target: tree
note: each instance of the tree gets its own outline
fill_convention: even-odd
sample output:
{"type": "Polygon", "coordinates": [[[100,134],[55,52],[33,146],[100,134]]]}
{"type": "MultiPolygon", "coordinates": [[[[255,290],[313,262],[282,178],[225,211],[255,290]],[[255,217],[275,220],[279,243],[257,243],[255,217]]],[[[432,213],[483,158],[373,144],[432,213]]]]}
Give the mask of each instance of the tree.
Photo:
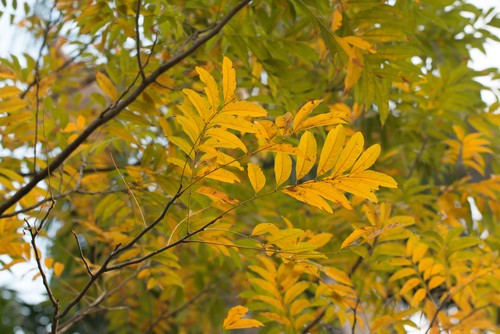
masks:
{"type": "MultiPolygon", "coordinates": [[[[433,333],[485,332],[498,330],[499,284],[499,191],[499,91],[476,82],[479,77],[499,78],[498,69],[473,70],[469,66],[471,48],[483,50],[486,39],[499,41],[492,29],[500,28],[500,19],[493,9],[483,11],[464,1],[441,0],[235,1],[59,1],[40,4],[24,3],[25,17],[20,23],[38,42],[36,56],[24,55],[1,59],[0,122],[2,157],[0,171],[0,241],[3,271],[34,258],[47,293],[52,334],[86,330],[119,333],[209,332],[254,327],[263,333],[329,333],[342,328],[348,332],[403,333],[412,326],[433,333]],[[496,100],[488,105],[481,99],[481,91],[492,91],[496,100]],[[40,247],[40,240],[49,241],[47,249],[40,247]]],[[[2,7],[16,9],[17,2],[3,2],[2,7]]]]}

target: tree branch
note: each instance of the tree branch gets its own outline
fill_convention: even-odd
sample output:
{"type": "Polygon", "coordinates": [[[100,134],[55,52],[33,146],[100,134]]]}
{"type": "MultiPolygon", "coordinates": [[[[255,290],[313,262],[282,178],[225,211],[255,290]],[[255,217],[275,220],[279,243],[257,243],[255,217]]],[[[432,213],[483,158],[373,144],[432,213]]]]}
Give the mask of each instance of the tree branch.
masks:
{"type": "Polygon", "coordinates": [[[243,0],[236,6],[217,24],[209,32],[198,39],[186,50],[173,57],[164,64],[160,66],[141,82],[127,97],[104,110],[97,118],[88,125],[76,139],[72,142],[58,155],[54,159],[47,167],[36,175],[26,184],[18,190],[15,194],[0,205],[0,215],[13,206],[21,199],[29,193],[39,182],[43,180],[49,175],[49,171],[53,171],[60,167],[83,142],[100,127],[116,117],[127,107],[139,97],[141,93],[161,75],[173,67],[192,54],[209,40],[218,34],[221,30],[231,19],[235,15],[243,8],[251,2],[251,0],[243,0]]]}

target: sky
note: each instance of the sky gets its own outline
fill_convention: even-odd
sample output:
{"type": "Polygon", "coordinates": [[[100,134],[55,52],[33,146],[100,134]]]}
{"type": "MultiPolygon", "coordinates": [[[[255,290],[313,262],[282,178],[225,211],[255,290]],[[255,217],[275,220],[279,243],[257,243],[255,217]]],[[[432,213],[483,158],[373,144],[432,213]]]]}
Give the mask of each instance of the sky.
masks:
{"type": "MultiPolygon", "coordinates": [[[[35,304],[40,302],[46,299],[42,283],[40,278],[33,280],[31,279],[37,272],[35,263],[28,263],[14,266],[12,273],[4,271],[0,271],[0,286],[7,287],[18,291],[21,298],[27,302],[35,304]]],[[[0,57],[6,57],[11,54],[19,55],[26,50],[28,44],[31,42],[27,33],[20,31],[9,24],[9,12],[3,14],[0,20],[0,30],[2,33],[0,40],[0,57]]],[[[476,49],[471,52],[472,60],[471,65],[474,69],[479,70],[490,67],[500,67],[500,43],[493,43],[491,42],[486,45],[486,55],[476,49]]],[[[498,12],[500,12],[500,0],[471,0],[470,2],[482,8],[496,7],[498,12]]],[[[481,82],[486,85],[500,89],[500,81],[494,82],[485,78],[481,82]]],[[[492,103],[495,99],[493,95],[484,94],[483,99],[488,103],[492,103]]],[[[38,52],[37,47],[34,46],[26,51],[34,55],[38,52]]],[[[19,1],[21,10],[23,1],[19,1]]],[[[496,31],[500,36],[500,28],[496,31]]],[[[419,331],[414,331],[410,333],[419,333],[419,331]]],[[[2,153],[0,150],[0,159],[2,153]]]]}

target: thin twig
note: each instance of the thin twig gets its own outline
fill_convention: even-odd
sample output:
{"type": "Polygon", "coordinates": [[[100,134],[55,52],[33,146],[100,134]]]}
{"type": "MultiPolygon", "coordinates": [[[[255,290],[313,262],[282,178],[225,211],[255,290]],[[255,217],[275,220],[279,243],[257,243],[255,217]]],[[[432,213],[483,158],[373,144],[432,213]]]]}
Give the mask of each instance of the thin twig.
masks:
{"type": "Polygon", "coordinates": [[[144,332],[145,334],[150,333],[152,333],[153,330],[160,321],[170,318],[175,316],[187,308],[209,291],[213,288],[213,283],[209,285],[209,286],[202,290],[198,292],[198,293],[183,304],[177,308],[165,314],[160,314],[148,327],[144,332]]]}
{"type": "Polygon", "coordinates": [[[64,323],[59,326],[59,333],[63,333],[68,330],[72,326],[83,318],[93,313],[102,309],[97,306],[109,297],[121,289],[127,283],[136,276],[139,271],[143,269],[144,266],[141,266],[125,279],[120,282],[116,287],[109,291],[105,291],[98,296],[93,302],[84,308],[80,310],[70,319],[64,323]]]}
{"type": "Polygon", "coordinates": [[[74,236],[79,250],[80,256],[85,266],[88,273],[89,273],[90,277],[92,277],[94,276],[85,258],[79,241],[78,236],[74,230],[72,230],[72,232],[74,236]]]}
{"type": "Polygon", "coordinates": [[[129,186],[122,174],[117,166],[112,154],[110,152],[110,156],[113,164],[116,168],[116,170],[128,190],[128,192],[132,197],[140,213],[144,226],[147,226],[147,224],[142,210],[137,199],[132,190],[129,186]]]}
{"type": "Polygon", "coordinates": [[[141,7],[141,0],[137,0],[137,5],[135,19],[136,44],[136,54],[139,70],[139,72],[143,80],[147,79],[144,73],[144,68],[141,61],[141,55],[140,50],[141,46],[140,39],[139,23],[141,7]]]}
{"type": "Polygon", "coordinates": [[[251,0],[243,0],[229,12],[225,18],[220,21],[216,26],[205,35],[201,37],[186,50],[175,56],[165,63],[161,65],[144,80],[124,99],[112,106],[107,108],[81,132],[79,136],[57,155],[48,167],[38,173],[26,184],[22,187],[12,196],[6,200],[0,206],[0,215],[13,206],[21,199],[27,195],[37,184],[48,176],[50,170],[55,170],[62,165],[83,142],[100,127],[116,117],[127,107],[136,100],[149,85],[155,82],[158,77],[188,57],[209,40],[218,34],[225,25],[243,8],[251,2],[251,0]]]}
{"type": "Polygon", "coordinates": [[[50,29],[52,24],[51,19],[52,14],[55,7],[55,3],[50,11],[50,15],[46,26],[44,30],[43,36],[42,43],[39,49],[38,54],[37,60],[35,64],[34,82],[36,87],[35,94],[36,103],[35,110],[35,134],[33,150],[34,158],[33,168],[33,172],[36,176],[37,162],[37,155],[38,133],[38,124],[40,104],[40,98],[39,94],[40,86],[40,64],[42,57],[43,51],[47,45],[48,37],[50,29]]]}
{"type": "Polygon", "coordinates": [[[46,275],[44,271],[42,266],[40,254],[38,248],[36,244],[36,238],[43,227],[44,223],[54,206],[54,201],[52,203],[43,219],[40,222],[38,228],[35,221],[33,228],[25,218],[25,220],[30,237],[30,242],[33,248],[35,256],[35,260],[37,264],[38,270],[42,278],[43,285],[46,291],[50,301],[54,309],[54,313],[51,326],[52,333],[57,333],[58,320],[56,317],[60,308],[58,300],[56,300],[51,289],[46,275]]]}
{"type": "Polygon", "coordinates": [[[309,333],[310,330],[318,324],[325,315],[326,313],[326,311],[329,305],[326,305],[323,310],[317,315],[313,321],[302,330],[302,334],[306,334],[309,333]]]}

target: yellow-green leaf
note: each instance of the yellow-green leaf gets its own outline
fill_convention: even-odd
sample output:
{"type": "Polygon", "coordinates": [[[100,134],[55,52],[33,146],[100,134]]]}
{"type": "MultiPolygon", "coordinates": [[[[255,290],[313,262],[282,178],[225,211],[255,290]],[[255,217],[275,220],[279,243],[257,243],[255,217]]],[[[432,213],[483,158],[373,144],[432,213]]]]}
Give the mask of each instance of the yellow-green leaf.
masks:
{"type": "Polygon", "coordinates": [[[268,233],[274,234],[278,232],[279,230],[274,224],[268,223],[261,223],[254,227],[251,235],[253,236],[260,235],[264,234],[270,232],[268,233]]]}
{"type": "Polygon", "coordinates": [[[264,174],[262,170],[259,166],[252,163],[249,163],[247,167],[248,176],[253,188],[257,194],[265,185],[266,179],[264,174]]]}
{"type": "Polygon", "coordinates": [[[229,58],[225,57],[223,59],[223,67],[222,71],[223,75],[223,87],[224,103],[227,104],[233,99],[236,87],[236,76],[232,61],[229,58]]]}
{"type": "Polygon", "coordinates": [[[288,229],[282,230],[275,234],[269,237],[268,238],[268,244],[274,244],[280,247],[285,247],[291,244],[297,244],[300,238],[304,233],[304,231],[300,229],[294,228],[290,228],[292,229],[288,229]]]}
{"type": "Polygon", "coordinates": [[[333,176],[341,174],[352,166],[361,153],[363,149],[364,141],[363,135],[359,132],[357,132],[351,137],[342,151],[336,163],[332,173],[333,176]]]}
{"type": "Polygon", "coordinates": [[[306,175],[307,175],[316,162],[317,154],[317,145],[314,136],[311,132],[307,131],[301,136],[298,148],[306,155],[297,157],[296,172],[296,179],[298,180],[302,179],[306,175]]]}
{"type": "Polygon", "coordinates": [[[171,143],[178,147],[187,155],[192,159],[194,158],[194,152],[192,146],[184,139],[180,137],[172,136],[171,136],[167,138],[171,143]]]}
{"type": "Polygon", "coordinates": [[[317,176],[323,175],[331,169],[337,161],[343,146],[345,138],[345,133],[342,125],[338,125],[329,132],[326,138],[321,152],[317,170],[317,176]]]}
{"type": "Polygon", "coordinates": [[[116,89],[114,85],[110,79],[104,74],[100,72],[96,72],[96,80],[98,85],[102,90],[110,99],[114,101],[118,98],[118,94],[116,89]]]}
{"type": "Polygon", "coordinates": [[[309,287],[310,283],[308,282],[302,281],[294,285],[285,292],[284,301],[285,305],[290,305],[291,302],[301,294],[309,287]]]}
{"type": "Polygon", "coordinates": [[[277,153],[275,159],[274,169],[277,186],[278,187],[282,184],[287,181],[290,176],[292,169],[292,161],[289,155],[287,154],[281,153],[277,153]]]}
{"type": "Polygon", "coordinates": [[[248,312],[248,308],[243,306],[239,305],[230,309],[223,323],[223,329],[227,330],[232,329],[240,329],[245,328],[260,327],[265,326],[261,322],[253,319],[242,319],[243,316],[248,312]]]}

